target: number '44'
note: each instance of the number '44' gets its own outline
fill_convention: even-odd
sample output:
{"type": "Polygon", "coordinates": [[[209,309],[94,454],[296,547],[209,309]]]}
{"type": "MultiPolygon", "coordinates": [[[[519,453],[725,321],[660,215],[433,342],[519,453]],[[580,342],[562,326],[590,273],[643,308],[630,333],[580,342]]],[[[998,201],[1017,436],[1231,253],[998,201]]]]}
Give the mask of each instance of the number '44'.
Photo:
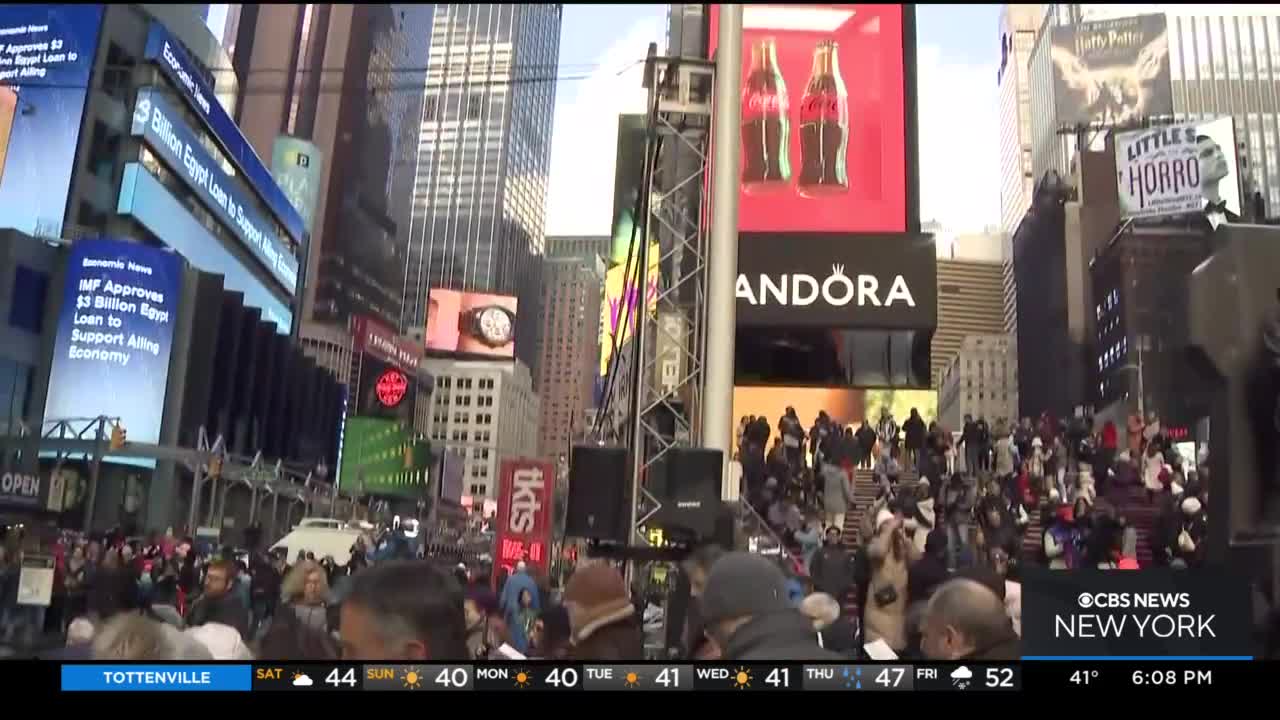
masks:
{"type": "Polygon", "coordinates": [[[355,687],[356,683],[356,676],[354,668],[348,668],[344,674],[340,668],[335,668],[325,677],[325,683],[334,687],[339,687],[343,685],[350,687],[355,687]]]}

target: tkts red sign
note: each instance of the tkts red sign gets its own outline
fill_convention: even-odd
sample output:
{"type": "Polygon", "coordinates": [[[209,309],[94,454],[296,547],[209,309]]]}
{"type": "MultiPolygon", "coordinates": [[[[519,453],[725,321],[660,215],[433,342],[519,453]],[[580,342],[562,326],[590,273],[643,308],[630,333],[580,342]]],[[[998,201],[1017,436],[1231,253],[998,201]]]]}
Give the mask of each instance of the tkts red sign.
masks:
{"type": "Polygon", "coordinates": [[[521,560],[544,571],[548,564],[548,548],[551,538],[551,517],[555,476],[553,465],[548,462],[524,459],[506,460],[501,464],[499,502],[497,522],[497,562],[494,568],[503,567],[509,571],[521,560]]]}

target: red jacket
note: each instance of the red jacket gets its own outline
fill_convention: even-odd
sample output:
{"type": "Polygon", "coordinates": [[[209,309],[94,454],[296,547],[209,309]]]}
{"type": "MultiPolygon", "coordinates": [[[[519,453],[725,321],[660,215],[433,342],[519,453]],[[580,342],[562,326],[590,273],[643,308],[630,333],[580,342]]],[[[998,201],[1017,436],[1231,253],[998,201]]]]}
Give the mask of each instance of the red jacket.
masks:
{"type": "Polygon", "coordinates": [[[1102,437],[1102,448],[1110,450],[1114,450],[1118,448],[1118,432],[1114,423],[1109,421],[1103,426],[1102,437]]]}

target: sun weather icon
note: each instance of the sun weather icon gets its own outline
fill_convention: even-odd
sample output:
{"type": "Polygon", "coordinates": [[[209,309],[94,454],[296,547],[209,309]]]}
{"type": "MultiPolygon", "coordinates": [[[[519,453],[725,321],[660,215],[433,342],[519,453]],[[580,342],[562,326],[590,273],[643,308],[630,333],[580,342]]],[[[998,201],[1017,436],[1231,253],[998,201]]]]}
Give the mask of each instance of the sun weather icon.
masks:
{"type": "Polygon", "coordinates": [[[637,688],[640,680],[639,675],[635,672],[628,672],[624,678],[624,686],[628,688],[637,688]]]}
{"type": "Polygon", "coordinates": [[[522,670],[517,672],[514,679],[515,681],[515,687],[520,688],[526,688],[530,686],[532,679],[530,673],[526,670],[522,670]]]}
{"type": "Polygon", "coordinates": [[[403,673],[402,678],[404,688],[409,689],[417,689],[421,688],[423,678],[419,668],[414,667],[408,669],[403,673]]]}
{"type": "Polygon", "coordinates": [[[749,670],[742,667],[738,667],[733,675],[734,689],[745,689],[750,687],[751,675],[749,670]]]}
{"type": "Polygon", "coordinates": [[[859,667],[854,668],[844,667],[841,672],[842,677],[846,688],[858,689],[862,689],[861,677],[863,668],[859,667]]]}

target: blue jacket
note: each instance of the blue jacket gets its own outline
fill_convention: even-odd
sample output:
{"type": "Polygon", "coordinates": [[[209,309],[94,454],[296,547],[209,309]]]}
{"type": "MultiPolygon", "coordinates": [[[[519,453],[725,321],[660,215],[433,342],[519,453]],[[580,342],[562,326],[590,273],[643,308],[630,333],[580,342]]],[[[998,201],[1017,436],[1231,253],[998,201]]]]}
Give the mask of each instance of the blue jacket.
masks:
{"type": "Polygon", "coordinates": [[[532,599],[532,607],[535,611],[540,610],[540,592],[533,578],[525,572],[515,572],[507,579],[502,591],[499,603],[512,641],[512,646],[521,653],[527,653],[529,645],[529,640],[522,625],[518,621],[518,613],[520,609],[519,600],[520,595],[525,589],[530,592],[532,599]]]}

